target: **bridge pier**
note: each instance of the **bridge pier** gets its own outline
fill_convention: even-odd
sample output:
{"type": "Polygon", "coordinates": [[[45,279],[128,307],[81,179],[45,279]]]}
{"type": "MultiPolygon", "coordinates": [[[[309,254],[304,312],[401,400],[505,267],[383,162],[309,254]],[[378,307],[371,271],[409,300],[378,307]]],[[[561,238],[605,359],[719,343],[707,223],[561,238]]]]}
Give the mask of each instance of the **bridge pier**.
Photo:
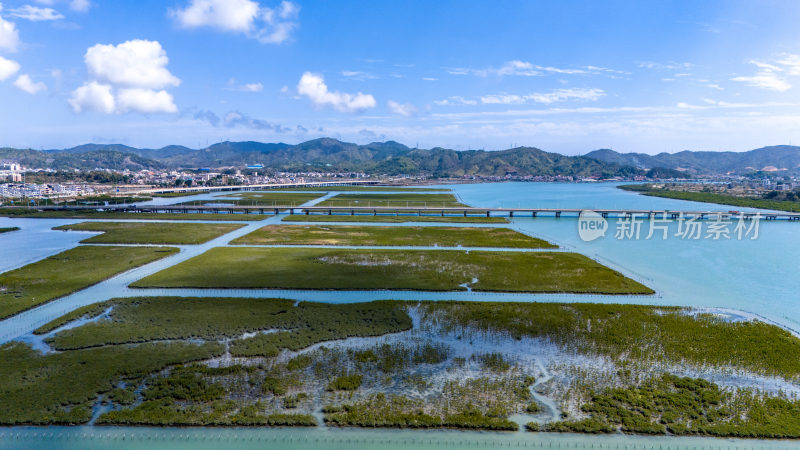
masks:
{"type": "Polygon", "coordinates": [[[467,213],[466,209],[463,213],[463,216],[466,217],[467,217],[467,213]]]}
{"type": "Polygon", "coordinates": [[[514,211],[513,213],[513,211],[509,211],[509,217],[512,218],[513,218],[514,211]]]}
{"type": "Polygon", "coordinates": [[[486,217],[490,217],[490,211],[486,211],[486,217]]]}
{"type": "Polygon", "coordinates": [[[306,209],[305,211],[305,215],[309,215],[309,210],[306,209]]]}
{"type": "Polygon", "coordinates": [[[608,213],[606,212],[602,212],[604,213],[601,213],[602,218],[608,218],[608,213]]]}
{"type": "Polygon", "coordinates": [[[274,215],[278,215],[278,212],[279,214],[278,208],[274,208],[274,215]]]}
{"type": "Polygon", "coordinates": [[[562,217],[561,216],[561,211],[556,211],[555,213],[555,217],[558,218],[562,217]]]}
{"type": "Polygon", "coordinates": [[[354,216],[354,210],[351,209],[350,212],[351,216],[354,216]]]}
{"type": "Polygon", "coordinates": [[[532,211],[532,218],[536,218],[537,217],[537,213],[536,211],[532,211]]]}
{"type": "Polygon", "coordinates": [[[331,211],[329,208],[328,213],[329,216],[332,215],[332,209],[331,211]]]}

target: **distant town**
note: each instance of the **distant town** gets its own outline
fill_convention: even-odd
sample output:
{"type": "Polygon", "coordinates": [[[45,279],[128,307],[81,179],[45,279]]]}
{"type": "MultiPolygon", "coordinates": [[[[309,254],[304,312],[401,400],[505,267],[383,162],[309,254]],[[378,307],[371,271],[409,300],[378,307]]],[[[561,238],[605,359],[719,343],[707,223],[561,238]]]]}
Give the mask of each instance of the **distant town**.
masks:
{"type": "Polygon", "coordinates": [[[92,170],[78,169],[60,170],[38,167],[26,167],[17,161],[3,160],[0,164],[0,203],[17,202],[22,199],[73,199],[87,196],[108,195],[127,195],[150,189],[169,188],[237,186],[354,180],[371,180],[383,183],[409,185],[414,184],[517,181],[538,182],[655,182],[652,186],[657,188],[669,185],[669,190],[715,192],[744,197],[763,196],[772,191],[792,191],[800,189],[800,177],[762,171],[751,174],[715,174],[680,177],[673,172],[671,177],[647,177],[641,174],[628,176],[520,175],[509,173],[503,176],[490,176],[468,175],[445,178],[422,175],[390,175],[359,172],[329,171],[286,172],[267,168],[260,164],[249,164],[238,167],[179,169],[170,170],[164,169],[121,170],[98,167],[92,170]]]}

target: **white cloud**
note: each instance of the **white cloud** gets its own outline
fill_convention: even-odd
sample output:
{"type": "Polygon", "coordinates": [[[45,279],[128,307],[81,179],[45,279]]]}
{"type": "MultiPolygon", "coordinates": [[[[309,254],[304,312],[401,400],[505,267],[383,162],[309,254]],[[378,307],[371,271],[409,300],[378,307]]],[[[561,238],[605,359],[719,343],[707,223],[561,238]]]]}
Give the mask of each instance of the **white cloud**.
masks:
{"type": "Polygon", "coordinates": [[[23,91],[33,95],[37,94],[39,92],[47,89],[46,85],[42,82],[33,82],[29,75],[23,74],[18,77],[14,83],[14,86],[23,91]]]}
{"type": "Polygon", "coordinates": [[[773,90],[780,92],[784,92],[790,89],[793,86],[783,78],[773,72],[768,70],[757,72],[754,76],[741,76],[732,78],[731,80],[744,83],[750,86],[764,89],[773,90]]]}
{"type": "Polygon", "coordinates": [[[224,89],[226,90],[244,92],[249,92],[253,93],[262,92],[264,88],[263,84],[259,82],[251,83],[238,84],[236,78],[231,78],[224,89]]]}
{"type": "Polygon", "coordinates": [[[783,54],[780,60],[777,61],[777,63],[785,67],[786,72],[790,75],[795,76],[800,75],[800,55],[790,54],[783,54]]]}
{"type": "Polygon", "coordinates": [[[116,111],[116,104],[111,86],[100,84],[95,81],[91,81],[73,91],[69,102],[75,112],[94,111],[110,114],[116,111]]]}
{"type": "Polygon", "coordinates": [[[158,89],[170,86],[179,86],[180,80],[167,71],[168,57],[158,41],[136,40],[130,40],[116,46],[99,44],[89,48],[85,55],[85,62],[90,73],[96,80],[120,86],[142,88],[158,89]]]}
{"type": "MultiPolygon", "coordinates": [[[[81,12],[87,12],[91,6],[91,2],[88,0],[65,0],[69,3],[69,7],[72,11],[81,12]]],[[[37,3],[42,4],[49,6],[55,5],[59,0],[35,0],[37,3]]]]}
{"type": "Polygon", "coordinates": [[[4,81],[15,74],[20,70],[20,65],[15,61],[7,59],[0,57],[0,81],[4,81]]]}
{"type": "Polygon", "coordinates": [[[664,63],[658,62],[641,62],[637,65],[642,68],[657,70],[668,70],[672,71],[677,70],[684,70],[692,68],[694,65],[691,63],[685,62],[681,63],[675,62],[668,62],[664,63]]]}
{"type": "Polygon", "coordinates": [[[150,89],[134,88],[120,89],[116,97],[117,111],[123,113],[133,111],[144,113],[173,113],[177,112],[177,108],[173,101],[173,96],[164,90],[157,91],[150,89]]]}
{"type": "Polygon", "coordinates": [[[342,93],[337,91],[331,92],[326,85],[322,76],[307,72],[302,75],[297,87],[298,94],[308,97],[314,105],[321,107],[324,106],[330,106],[340,111],[347,112],[358,112],[366,109],[375,107],[376,102],[373,96],[368,94],[364,94],[360,92],[356,94],[342,93]]]}
{"type": "Polygon", "coordinates": [[[21,18],[26,20],[35,21],[46,21],[59,20],[65,17],[57,11],[51,8],[42,8],[30,5],[25,5],[19,8],[9,10],[9,14],[13,17],[21,18]]]}
{"type": "Polygon", "coordinates": [[[71,10],[78,12],[85,12],[89,10],[91,3],[89,0],[71,0],[69,6],[71,10]]]}
{"type": "Polygon", "coordinates": [[[469,68],[452,68],[447,70],[450,75],[473,75],[481,77],[486,77],[491,75],[500,77],[509,75],[526,76],[537,76],[542,74],[541,70],[537,70],[535,66],[531,63],[517,60],[513,60],[505,63],[504,65],[498,68],[473,69],[469,68]]]}
{"type": "Polygon", "coordinates": [[[276,8],[263,7],[259,3],[252,0],[192,0],[185,8],[170,10],[169,14],[176,19],[180,26],[187,28],[195,28],[208,27],[222,31],[242,33],[263,43],[281,43],[287,41],[297,24],[294,20],[298,16],[300,7],[294,3],[285,0],[276,8]]]}
{"type": "Polygon", "coordinates": [[[768,62],[753,60],[749,62],[758,68],[756,74],[752,76],[740,76],[730,79],[733,81],[741,82],[753,87],[781,92],[784,92],[792,88],[792,84],[786,77],[800,76],[800,55],[790,54],[782,54],[776,61],[768,62]]]}
{"type": "Polygon", "coordinates": [[[558,89],[548,93],[534,93],[526,95],[506,95],[506,94],[482,96],[480,99],[482,104],[523,104],[531,102],[546,104],[570,100],[576,100],[595,101],[604,96],[605,92],[603,90],[594,88],[590,89],[572,88],[570,89],[558,89]]]}
{"type": "Polygon", "coordinates": [[[452,68],[446,69],[449,74],[454,75],[472,75],[482,77],[495,76],[499,77],[510,76],[542,76],[548,74],[571,75],[602,75],[615,78],[619,75],[629,74],[626,72],[603,67],[593,66],[585,66],[578,68],[561,68],[550,66],[546,66],[536,65],[529,62],[518,60],[513,60],[507,62],[500,67],[496,68],[485,68],[481,69],[465,68],[452,68]]]}
{"type": "Polygon", "coordinates": [[[438,78],[428,77],[423,77],[422,80],[425,81],[438,81],[438,78]]]}
{"type": "Polygon", "coordinates": [[[241,86],[240,87],[241,90],[247,92],[262,92],[264,88],[262,83],[258,82],[260,83],[248,83],[241,86]]]}
{"type": "Polygon", "coordinates": [[[342,76],[356,80],[361,81],[379,78],[375,75],[370,73],[359,71],[342,71],[341,74],[342,76]]]}
{"type": "Polygon", "coordinates": [[[210,27],[225,31],[250,32],[259,10],[259,3],[249,0],[193,0],[186,8],[172,11],[171,13],[181,25],[187,28],[210,27]]]}
{"type": "Polygon", "coordinates": [[[402,116],[407,117],[414,115],[417,112],[417,108],[411,104],[401,104],[395,101],[389,100],[387,104],[391,112],[402,116]]]}
{"type": "MultiPolygon", "coordinates": [[[[7,21],[0,17],[0,49],[4,49],[12,52],[16,51],[19,45],[19,33],[16,27],[15,23],[7,21]]],[[[0,3],[0,11],[2,11],[2,3],[0,3]]]]}
{"type": "Polygon", "coordinates": [[[478,101],[465,99],[464,97],[458,96],[451,96],[442,100],[434,101],[435,104],[442,106],[467,105],[476,105],[478,101]]]}
{"type": "Polygon", "coordinates": [[[76,112],[93,111],[108,113],[125,113],[130,112],[153,113],[175,113],[177,109],[172,96],[165,88],[179,85],[182,81],[170,73],[167,67],[169,59],[158,41],[132,40],[116,45],[97,44],[88,49],[84,58],[91,80],[75,90],[69,102],[76,112]]]}

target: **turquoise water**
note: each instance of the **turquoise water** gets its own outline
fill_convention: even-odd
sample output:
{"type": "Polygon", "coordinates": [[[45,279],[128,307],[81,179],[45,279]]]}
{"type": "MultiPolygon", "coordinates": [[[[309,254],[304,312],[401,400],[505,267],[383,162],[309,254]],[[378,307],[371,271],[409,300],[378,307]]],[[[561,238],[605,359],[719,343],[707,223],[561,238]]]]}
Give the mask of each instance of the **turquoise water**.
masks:
{"type": "Polygon", "coordinates": [[[696,450],[797,449],[798,442],[719,439],[695,437],[663,437],[534,433],[517,432],[511,433],[438,430],[327,429],[203,428],[95,427],[14,427],[0,430],[0,449],[63,449],[70,448],[93,449],[142,449],[146,448],[179,449],[326,449],[335,450],[405,449],[506,448],[644,450],[696,450]]]}
{"type": "MultiPolygon", "coordinates": [[[[760,315],[796,331],[800,329],[800,262],[800,223],[785,221],[760,221],[758,239],[686,240],[674,237],[678,223],[672,222],[668,239],[643,239],[648,233],[646,220],[639,240],[613,239],[617,220],[610,219],[610,232],[604,237],[591,242],[584,242],[579,238],[576,218],[542,217],[534,219],[518,217],[513,220],[513,226],[522,231],[545,238],[579,252],[598,259],[635,276],[657,291],[657,295],[641,303],[733,308],[760,315]]],[[[614,184],[572,184],[509,183],[505,184],[453,186],[465,202],[484,207],[521,205],[526,207],[615,208],[666,210],[683,210],[696,209],[726,211],[739,208],[645,196],[617,189],[614,184]]]]}
{"type": "MultiPolygon", "coordinates": [[[[731,308],[755,314],[794,330],[800,330],[800,277],[796,276],[800,267],[800,222],[761,222],[758,240],[683,240],[673,237],[677,224],[671,224],[669,240],[615,240],[612,233],[593,242],[583,242],[578,235],[576,218],[514,217],[510,227],[544,238],[597,259],[653,287],[658,293],[653,296],[599,296],[468,293],[430,293],[397,291],[355,292],[236,290],[133,290],[126,287],[130,282],[199,253],[266,224],[278,222],[281,217],[273,217],[201,246],[181,246],[181,253],[124,274],[0,324],[0,341],[28,332],[30,327],[84,304],[119,295],[210,295],[280,297],[337,302],[367,301],[379,298],[447,300],[625,302],[731,308]]],[[[798,442],[623,436],[590,436],[570,434],[491,433],[450,431],[323,429],[214,429],[87,427],[0,427],[0,448],[270,448],[389,449],[466,448],[477,447],[653,449],[798,448],[798,442]]],[[[479,207],[612,208],[688,210],[693,209],[726,211],[739,208],[650,197],[616,189],[614,184],[504,183],[450,186],[464,202],[479,207]]],[[[77,245],[87,234],[49,231],[51,227],[81,220],[31,219],[0,219],[0,226],[20,226],[24,230],[0,236],[0,273],[77,245]]],[[[378,226],[408,226],[416,224],[363,223],[378,226]]],[[[170,202],[194,200],[190,198],[164,199],[170,202]]],[[[611,231],[617,222],[610,219],[611,231]]]]}

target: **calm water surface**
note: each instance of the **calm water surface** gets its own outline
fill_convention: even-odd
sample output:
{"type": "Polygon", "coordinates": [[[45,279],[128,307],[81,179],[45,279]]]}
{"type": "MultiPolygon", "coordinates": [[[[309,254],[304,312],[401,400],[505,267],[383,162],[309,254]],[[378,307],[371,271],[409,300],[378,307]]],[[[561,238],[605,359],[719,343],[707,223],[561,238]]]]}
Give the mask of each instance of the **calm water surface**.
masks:
{"type": "MultiPolygon", "coordinates": [[[[800,261],[800,223],[784,221],[759,222],[759,239],[686,240],[674,237],[678,224],[672,222],[668,239],[644,239],[648,234],[647,221],[643,224],[641,240],[615,239],[616,220],[610,220],[610,232],[604,237],[591,242],[583,242],[578,235],[576,218],[543,217],[534,219],[518,217],[513,220],[514,228],[545,238],[589,256],[595,257],[639,278],[659,293],[652,301],[660,304],[735,308],[763,316],[796,331],[800,329],[800,261]]],[[[617,189],[615,184],[577,184],[504,183],[487,185],[462,185],[453,187],[466,203],[485,207],[502,206],[585,208],[618,208],[668,210],[708,210],[725,211],[742,208],[645,196],[617,189]]]]}

